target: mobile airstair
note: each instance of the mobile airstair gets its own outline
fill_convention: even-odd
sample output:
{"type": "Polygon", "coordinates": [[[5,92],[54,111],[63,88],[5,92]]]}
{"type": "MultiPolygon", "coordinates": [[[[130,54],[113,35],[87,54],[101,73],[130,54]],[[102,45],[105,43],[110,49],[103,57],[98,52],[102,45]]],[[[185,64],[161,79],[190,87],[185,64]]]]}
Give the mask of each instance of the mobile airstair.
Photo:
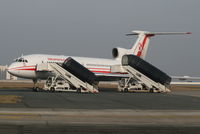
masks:
{"type": "Polygon", "coordinates": [[[124,55],[122,59],[122,67],[126,73],[127,71],[130,77],[122,79],[119,83],[119,90],[122,91],[128,92],[129,91],[146,90],[150,92],[170,92],[170,90],[169,86],[171,81],[171,77],[170,77],[166,74],[160,70],[149,63],[138,57],[133,55],[124,55]]]}
{"type": "Polygon", "coordinates": [[[98,92],[97,82],[95,81],[96,77],[94,74],[77,62],[71,58],[69,58],[62,64],[52,63],[48,63],[51,69],[54,74],[54,76],[49,77],[46,82],[44,86],[44,90],[51,91],[51,92],[58,91],[67,91],[84,92],[98,93],[99,91],[98,92]]]}

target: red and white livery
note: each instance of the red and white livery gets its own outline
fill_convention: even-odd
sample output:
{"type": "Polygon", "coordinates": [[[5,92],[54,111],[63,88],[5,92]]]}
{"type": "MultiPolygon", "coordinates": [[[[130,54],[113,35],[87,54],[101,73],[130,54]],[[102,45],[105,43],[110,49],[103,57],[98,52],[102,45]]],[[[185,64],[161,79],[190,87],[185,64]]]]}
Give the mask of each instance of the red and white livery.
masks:
{"type": "Polygon", "coordinates": [[[120,65],[121,63],[121,59],[123,55],[130,54],[136,55],[143,59],[145,59],[147,52],[150,38],[156,35],[160,35],[181,34],[190,34],[190,32],[157,32],[137,31],[132,31],[132,33],[126,35],[130,36],[133,35],[137,35],[138,37],[137,41],[135,43],[131,49],[127,49],[118,47],[113,49],[112,53],[113,55],[113,59],[94,58],[82,57],[67,56],[61,55],[36,54],[34,54],[22,56],[14,60],[14,61],[8,68],[8,72],[13,75],[18,77],[30,79],[34,80],[34,81],[38,79],[46,79],[53,74],[48,70],[40,72],[37,71],[37,65],[43,63],[61,63],[65,61],[68,57],[71,57],[94,73],[99,76],[103,76],[104,78],[109,77],[123,77],[127,75],[126,73],[112,73],[111,71],[111,67],[115,65],[120,65]]]}

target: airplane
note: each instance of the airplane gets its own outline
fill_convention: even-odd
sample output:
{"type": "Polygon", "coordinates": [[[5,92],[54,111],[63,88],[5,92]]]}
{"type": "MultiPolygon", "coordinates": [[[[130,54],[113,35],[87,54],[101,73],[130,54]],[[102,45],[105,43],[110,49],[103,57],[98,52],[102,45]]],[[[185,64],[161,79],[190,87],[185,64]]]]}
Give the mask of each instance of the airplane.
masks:
{"type": "Polygon", "coordinates": [[[32,79],[35,85],[37,82],[37,80],[44,79],[46,80],[48,77],[54,75],[51,71],[46,70],[48,71],[38,72],[37,69],[37,65],[43,63],[63,63],[68,57],[72,57],[75,60],[94,73],[100,78],[104,81],[109,80],[111,80],[111,78],[116,78],[118,79],[123,77],[127,77],[127,73],[121,73],[123,72],[116,73],[112,73],[111,71],[111,67],[115,65],[121,65],[121,59],[123,55],[132,54],[137,56],[143,59],[145,59],[147,52],[150,38],[156,35],[169,35],[188,34],[192,34],[189,32],[156,32],[140,31],[136,30],[138,31],[133,31],[129,34],[125,35],[130,36],[137,35],[138,37],[136,41],[133,46],[129,49],[121,48],[119,47],[113,48],[112,53],[113,59],[93,58],[84,57],[68,56],[60,55],[38,54],[24,55],[14,60],[14,61],[8,68],[8,72],[13,75],[21,78],[32,79]]]}

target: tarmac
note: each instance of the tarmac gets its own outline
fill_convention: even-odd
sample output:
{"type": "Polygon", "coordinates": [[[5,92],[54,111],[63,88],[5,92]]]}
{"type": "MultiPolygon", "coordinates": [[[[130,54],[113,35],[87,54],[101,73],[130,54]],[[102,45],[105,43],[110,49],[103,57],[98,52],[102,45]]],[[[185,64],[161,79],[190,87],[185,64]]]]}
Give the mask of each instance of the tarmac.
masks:
{"type": "Polygon", "coordinates": [[[107,133],[157,133],[161,134],[170,133],[200,133],[200,91],[196,86],[194,90],[174,90],[173,92],[165,94],[159,93],[122,93],[104,89],[99,94],[81,93],[57,92],[56,93],[44,92],[32,92],[32,90],[27,88],[22,89],[18,88],[16,89],[12,88],[8,89],[4,88],[0,89],[0,133],[68,133],[107,133]]]}

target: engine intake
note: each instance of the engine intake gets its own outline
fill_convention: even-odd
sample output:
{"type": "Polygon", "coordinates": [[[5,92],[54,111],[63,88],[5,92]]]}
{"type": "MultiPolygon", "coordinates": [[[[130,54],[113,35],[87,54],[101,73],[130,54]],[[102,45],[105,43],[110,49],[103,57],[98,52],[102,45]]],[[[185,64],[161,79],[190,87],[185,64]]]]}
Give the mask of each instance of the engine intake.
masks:
{"type": "Polygon", "coordinates": [[[119,54],[118,49],[117,48],[113,48],[112,53],[113,58],[117,58],[119,54]]]}
{"type": "Polygon", "coordinates": [[[131,51],[127,49],[116,47],[118,48],[113,48],[112,50],[112,54],[113,58],[122,58],[122,56],[127,54],[131,54],[131,51]]]}

